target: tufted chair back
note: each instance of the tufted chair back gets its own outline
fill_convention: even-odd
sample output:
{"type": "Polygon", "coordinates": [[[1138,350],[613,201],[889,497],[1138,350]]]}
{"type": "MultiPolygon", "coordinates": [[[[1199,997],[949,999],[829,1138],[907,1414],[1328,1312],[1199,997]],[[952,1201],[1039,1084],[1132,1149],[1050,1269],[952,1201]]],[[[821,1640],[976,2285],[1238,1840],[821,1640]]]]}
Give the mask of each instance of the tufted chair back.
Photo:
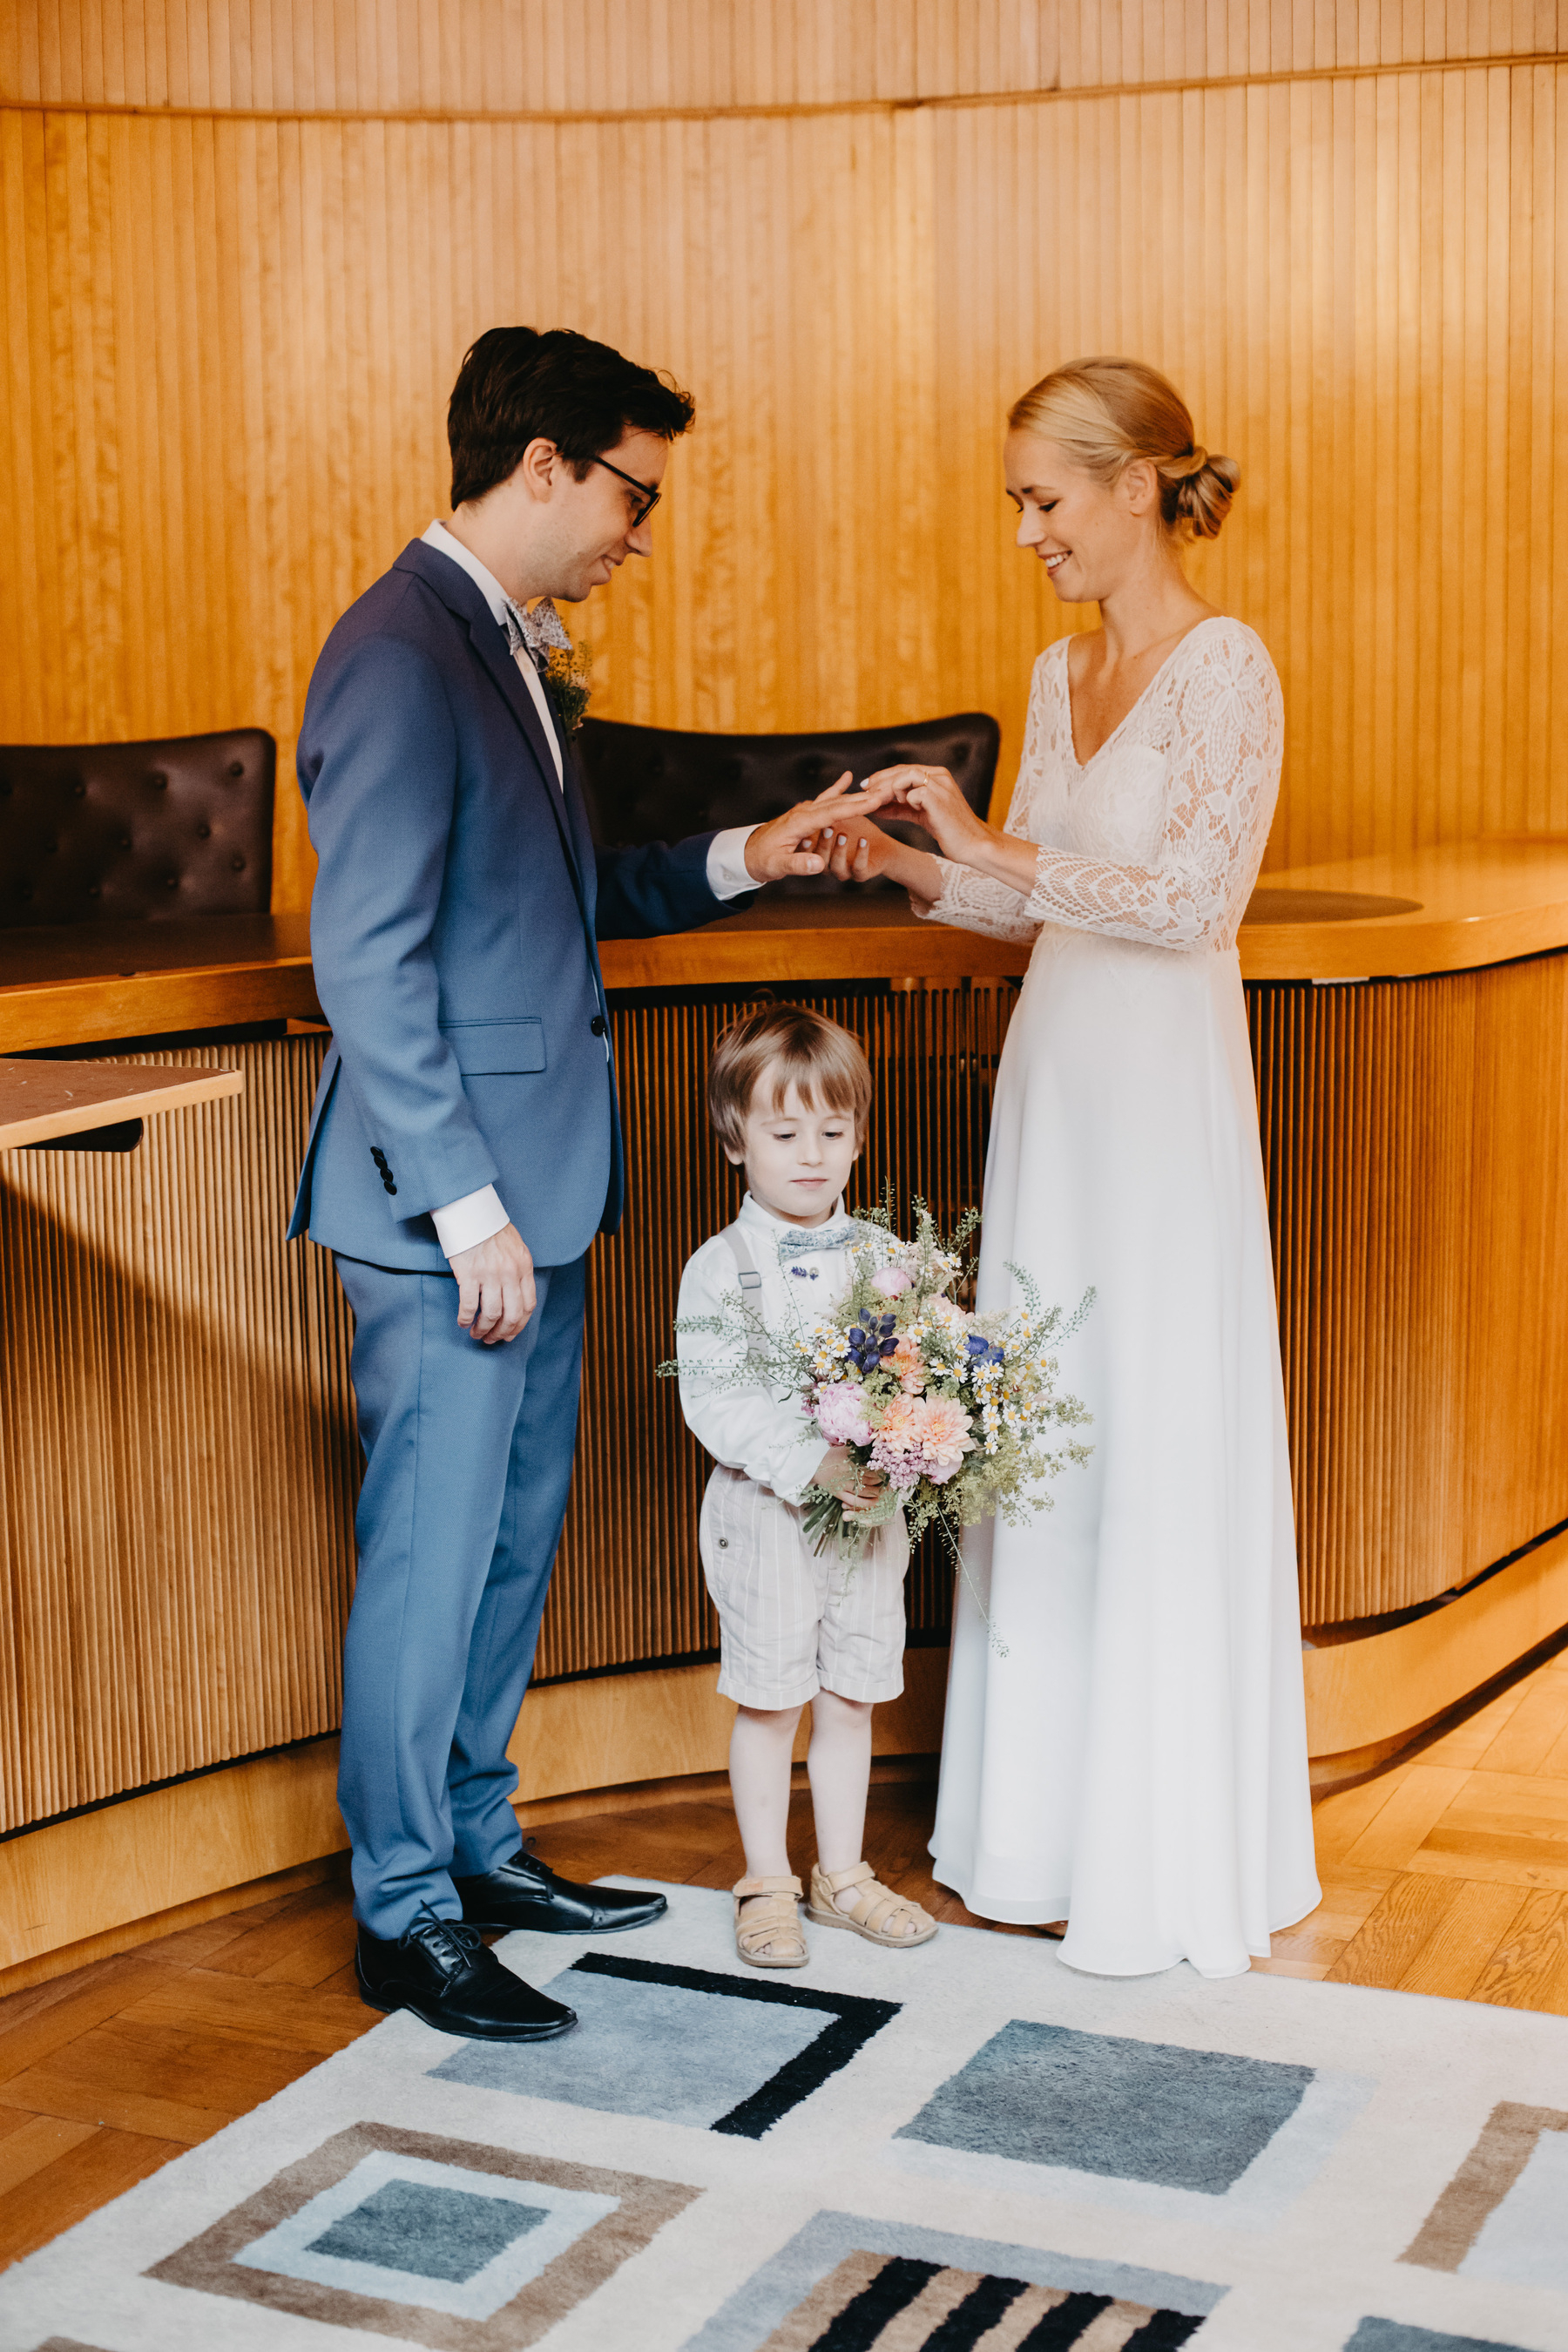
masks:
{"type": "MultiPolygon", "coordinates": [[[[598,838],[605,845],[626,846],[769,819],[825,788],[847,768],[858,782],[880,769],[905,761],[950,769],[972,806],[984,813],[988,804],[1001,739],[997,722],[986,714],[971,712],[896,727],[793,734],[724,735],[671,730],[588,718],[576,739],[598,838]]],[[[772,887],[780,894],[814,895],[891,886],[843,884],[824,876],[792,877],[772,887]]],[[[935,847],[926,831],[906,819],[889,819],[885,829],[923,848],[935,847]]]]}
{"type": "Polygon", "coordinates": [[[269,908],[276,744],[269,732],[249,729],[155,740],[81,747],[0,746],[0,929],[90,920],[265,913],[269,908]]]}

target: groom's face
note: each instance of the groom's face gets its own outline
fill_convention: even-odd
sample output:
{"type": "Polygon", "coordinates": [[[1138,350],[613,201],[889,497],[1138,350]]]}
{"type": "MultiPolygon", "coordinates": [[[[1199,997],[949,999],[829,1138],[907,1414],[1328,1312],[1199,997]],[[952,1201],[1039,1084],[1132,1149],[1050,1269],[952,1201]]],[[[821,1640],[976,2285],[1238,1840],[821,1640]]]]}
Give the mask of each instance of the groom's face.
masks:
{"type": "Polygon", "coordinates": [[[549,593],[559,601],[579,602],[609,581],[629,555],[647,556],[652,551],[651,520],[636,520],[650,494],[660,487],[668,459],[668,445],[656,435],[631,429],[578,479],[571,467],[557,457],[550,469],[548,496],[537,519],[540,526],[539,553],[553,578],[549,593]]]}

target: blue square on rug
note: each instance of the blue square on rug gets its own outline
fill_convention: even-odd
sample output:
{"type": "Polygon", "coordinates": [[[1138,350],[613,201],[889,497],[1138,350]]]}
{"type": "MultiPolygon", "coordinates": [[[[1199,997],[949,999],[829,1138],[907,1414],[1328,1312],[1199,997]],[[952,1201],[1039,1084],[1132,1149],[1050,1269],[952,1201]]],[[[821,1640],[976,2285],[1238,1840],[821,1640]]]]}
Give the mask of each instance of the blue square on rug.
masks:
{"type": "Polygon", "coordinates": [[[630,2114],[756,2139],[842,2067],[900,2009],[894,2002],[589,1952],[551,1985],[578,2013],[579,2028],[565,2042],[521,2043],[468,2042],[429,2070],[434,2079],[616,2113],[630,2114]]]}
{"type": "Polygon", "coordinates": [[[943,2084],[896,2137],[963,2152],[1219,2197],[1231,2189],[1296,2114],[1315,2074],[1311,2068],[1087,2032],[1013,2019],[943,2084]]]}
{"type": "Polygon", "coordinates": [[[226,2297],[329,2328],[362,2330],[446,2352],[521,2352],[587,2299],[702,2192],[681,2183],[363,2120],[347,2126],[300,2157],[142,2274],[162,2285],[192,2291],[203,2312],[176,2326],[173,2340],[203,2347],[228,2343],[232,2332],[213,2322],[211,2297],[226,2297]]]}
{"type": "Polygon", "coordinates": [[[1524,2352],[1524,2347],[1488,2339],[1462,2336],[1376,2317],[1363,2317],[1343,2352],[1524,2352]]]}
{"type": "Polygon", "coordinates": [[[424,2159],[374,2151],[278,2225],[237,2250],[234,2259],[247,2269],[341,2293],[366,2294],[466,2319],[488,2319],[616,2210],[616,2199],[571,2186],[510,2180],[424,2159]]]}
{"type": "Polygon", "coordinates": [[[306,2245],[306,2252],[455,2283],[465,2283],[514,2242],[547,2221],[546,2209],[469,2190],[395,2179],[379,2188],[306,2245]]]}

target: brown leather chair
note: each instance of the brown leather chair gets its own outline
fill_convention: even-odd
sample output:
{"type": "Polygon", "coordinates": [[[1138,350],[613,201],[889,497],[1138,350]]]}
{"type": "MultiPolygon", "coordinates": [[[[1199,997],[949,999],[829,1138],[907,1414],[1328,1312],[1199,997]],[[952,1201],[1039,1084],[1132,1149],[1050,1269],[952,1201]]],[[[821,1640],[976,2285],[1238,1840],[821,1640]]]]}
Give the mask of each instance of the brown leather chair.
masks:
{"type": "Polygon", "coordinates": [[[0,746],[0,929],[93,920],[265,913],[269,909],[276,744],[269,732],[248,729],[154,740],[77,747],[0,746]]]}
{"type": "MultiPolygon", "coordinates": [[[[629,846],[654,840],[676,840],[698,832],[765,821],[819,792],[848,768],[858,782],[879,769],[905,761],[950,769],[972,806],[984,813],[989,803],[1000,743],[999,724],[986,713],[970,712],[896,727],[781,735],[725,735],[679,731],[587,718],[576,738],[597,837],[605,846],[629,846]]],[[[847,885],[823,876],[793,877],[771,887],[781,894],[811,895],[892,887],[885,882],[847,885]]],[[[921,847],[935,847],[928,833],[907,819],[891,819],[885,829],[921,847]]]]}

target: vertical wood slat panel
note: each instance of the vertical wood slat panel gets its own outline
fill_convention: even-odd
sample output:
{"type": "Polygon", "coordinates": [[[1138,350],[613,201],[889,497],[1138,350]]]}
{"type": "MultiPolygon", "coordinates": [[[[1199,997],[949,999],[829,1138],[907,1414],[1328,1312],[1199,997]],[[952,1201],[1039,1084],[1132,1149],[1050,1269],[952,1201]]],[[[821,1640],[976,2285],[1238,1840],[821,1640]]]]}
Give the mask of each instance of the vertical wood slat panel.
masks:
{"type": "MultiPolygon", "coordinates": [[[[136,1155],[8,1154],[0,1175],[0,1830],[334,1727],[358,1467],[348,1377],[349,1318],[323,1255],[281,1241],[322,1046],[317,1039],[173,1050],[150,1061],[240,1061],[247,1097],[154,1121],[136,1155]]],[[[1490,971],[1390,985],[1258,986],[1248,992],[1277,1268],[1306,1622],[1335,1624],[1431,1601],[1568,1517],[1568,1244],[1542,1212],[1568,1181],[1568,954],[1490,971]]],[[[545,1680],[706,1653],[715,1638],[696,1552],[696,1518],[707,1466],[654,1364],[669,1352],[680,1265],[735,1211],[739,1183],[705,1129],[701,1083],[714,1038],[745,992],[626,992],[612,1005],[628,1139],[629,1211],[620,1234],[592,1254],[581,1438],[567,1523],[537,1660],[545,1680]]],[[[991,1090],[1015,990],[979,983],[953,988],[791,987],[864,1039],[878,1090],[858,1198],[875,1202],[888,1181],[927,1198],[945,1223],[981,1195],[991,1090]]],[[[941,1639],[952,1595],[951,1564],[928,1542],[910,1579],[914,1638],[941,1639]]]]}
{"type": "Polygon", "coordinates": [[[221,1062],[246,1071],[244,1097],[155,1119],[133,1155],[11,1152],[0,1170],[0,1590],[8,1650],[0,1698],[0,1830],[237,1756],[334,1728],[339,1716],[341,1638],[352,1574],[355,1454],[347,1377],[348,1317],[326,1258],[282,1242],[323,1047],[320,1038],[193,1047],[127,1057],[158,1066],[221,1062]]]}
{"type": "MultiPolygon", "coordinates": [[[[612,1000],[627,1153],[628,1209],[620,1234],[591,1255],[579,1454],[566,1528],[542,1633],[537,1672],[545,1678],[710,1650],[717,1638],[698,1562],[696,1524],[709,1465],[682,1422],[675,1383],[656,1378],[656,1362],[673,1354],[676,1298],[682,1265],[700,1243],[730,1222],[740,1203],[741,1182],[709,1130],[703,1107],[706,1068],[719,1033],[752,998],[743,993],[671,992],[612,1000]]],[[[795,987],[772,992],[808,1003],[862,1038],[877,1085],[867,1155],[852,1183],[851,1199],[874,1205],[893,1182],[905,1215],[910,1195],[925,1198],[945,1228],[981,1196],[990,1098],[1015,988],[978,984],[961,990],[795,987]]],[[[925,1543],[912,1575],[910,1620],[916,1637],[939,1637],[948,1623],[952,1569],[935,1542],[925,1543]]]]}
{"type": "Polygon", "coordinates": [[[1173,5],[1163,0],[664,0],[666,5],[584,8],[579,0],[197,0],[172,13],[132,0],[18,0],[0,16],[0,100],[374,112],[805,106],[1325,70],[1553,48],[1563,41],[1562,0],[1538,0],[1534,7],[1390,7],[1380,0],[1292,0],[1281,7],[1173,5]]]}
{"type": "Polygon", "coordinates": [[[1436,1599],[1568,1518],[1568,1248],[1553,1213],[1568,1178],[1568,957],[1555,955],[1489,971],[1396,984],[1251,987],[1248,1001],[1276,1263],[1305,1622],[1326,1626],[1384,1614],[1436,1599]]]}
{"type": "MultiPolygon", "coordinates": [[[[1501,830],[1568,830],[1568,676],[1551,627],[1568,574],[1568,207],[1563,68],[1476,66],[1444,73],[867,113],[578,124],[145,118],[0,110],[8,394],[0,421],[0,525],[18,559],[0,575],[0,740],[86,740],[261,722],[280,738],[276,903],[305,904],[312,866],[289,759],[310,665],[334,616],[447,502],[444,400],[466,341],[499,316],[568,320],[674,370],[699,395],[699,430],[675,456],[655,554],[574,616],[595,651],[597,707],[608,716],[724,730],[872,724],[975,705],[995,710],[1016,751],[1032,656],[1082,614],[1058,607],[1037,565],[1014,551],[997,461],[1005,407],[1044,366],[1078,350],[1132,348],[1169,369],[1192,400],[1201,436],[1241,460],[1244,491],[1222,540],[1193,559],[1199,586],[1258,627],[1282,670],[1289,724],[1286,782],[1268,862],[1275,866],[1501,830]]],[[[970,49],[935,13],[954,74],[970,49]]]]}

